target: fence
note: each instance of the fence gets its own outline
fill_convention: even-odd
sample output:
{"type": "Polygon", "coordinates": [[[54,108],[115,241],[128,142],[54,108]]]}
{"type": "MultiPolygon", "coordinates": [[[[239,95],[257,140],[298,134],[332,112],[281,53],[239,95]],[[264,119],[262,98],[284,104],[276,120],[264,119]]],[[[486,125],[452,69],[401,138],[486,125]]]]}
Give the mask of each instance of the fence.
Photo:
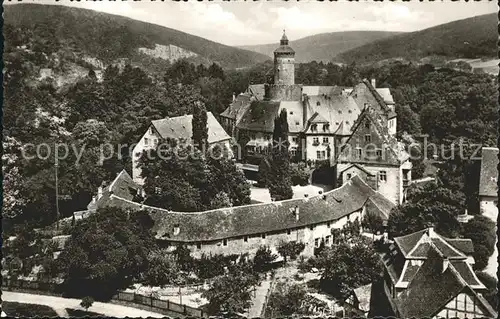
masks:
{"type": "MultiPolygon", "coordinates": [[[[124,303],[128,306],[139,308],[147,308],[147,310],[155,311],[163,313],[168,312],[172,312],[192,317],[207,317],[207,314],[201,309],[180,304],[167,300],[161,300],[152,296],[146,296],[134,293],[123,292],[119,292],[114,296],[112,297],[112,301],[116,301],[124,303]]],[[[61,285],[56,283],[48,282],[27,281],[23,280],[3,279],[2,284],[2,289],[22,292],[42,294],[61,296],[61,285]]]]}
{"type": "Polygon", "coordinates": [[[126,303],[139,304],[147,307],[152,310],[169,311],[193,317],[206,317],[206,313],[201,309],[179,304],[168,300],[161,300],[152,296],[146,296],[134,293],[123,292],[119,292],[117,295],[113,296],[112,300],[121,301],[126,303]]]}

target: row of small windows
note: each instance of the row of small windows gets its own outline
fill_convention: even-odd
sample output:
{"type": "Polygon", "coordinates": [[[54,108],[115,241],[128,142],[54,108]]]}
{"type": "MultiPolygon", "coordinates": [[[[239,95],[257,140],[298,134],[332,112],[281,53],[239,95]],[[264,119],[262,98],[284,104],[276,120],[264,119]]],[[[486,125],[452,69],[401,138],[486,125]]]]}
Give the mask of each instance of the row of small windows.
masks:
{"type": "MultiPolygon", "coordinates": [[[[311,127],[311,131],[313,132],[317,132],[318,130],[318,125],[316,124],[312,124],[311,127]]],[[[329,130],[330,126],[329,124],[324,124],[323,126],[323,130],[324,132],[329,130]]]]}
{"type": "MultiPolygon", "coordinates": [[[[313,145],[319,145],[319,137],[313,137],[313,145]]],[[[324,145],[325,144],[329,144],[329,138],[327,137],[323,137],[322,141],[324,145]]]]}
{"type": "MultiPolygon", "coordinates": [[[[144,142],[145,146],[149,146],[150,140],[149,138],[144,138],[144,142]]],[[[157,147],[158,145],[158,139],[152,139],[152,140],[154,147],[157,147]]]]}
{"type": "MultiPolygon", "coordinates": [[[[325,239],[325,244],[329,244],[331,236],[326,236],[325,239]]],[[[223,246],[227,246],[228,245],[228,241],[227,239],[223,239],[222,244],[223,246]]],[[[290,235],[292,234],[292,230],[291,229],[287,229],[286,233],[288,234],[286,235],[290,235]]],[[[196,245],[197,249],[201,249],[202,245],[201,243],[197,243],[196,245]]],[[[266,233],[263,233],[259,236],[263,239],[267,238],[266,237],[266,233]]],[[[315,225],[312,225],[308,227],[312,232],[315,228],[315,225]]],[[[248,242],[248,236],[244,236],[243,239],[244,242],[248,242]]],[[[329,228],[331,228],[331,222],[329,222],[325,225],[329,228]]],[[[347,218],[347,220],[351,220],[350,215],[348,215],[347,218]]],[[[316,245],[316,240],[318,240],[319,239],[315,239],[315,246],[318,247],[320,247],[316,245]]]]}
{"type": "MultiPolygon", "coordinates": [[[[383,182],[387,181],[387,172],[385,171],[379,171],[378,176],[380,181],[385,181],[383,182]]],[[[347,173],[346,176],[347,180],[351,179],[352,178],[352,174],[351,173],[347,173]]]]}

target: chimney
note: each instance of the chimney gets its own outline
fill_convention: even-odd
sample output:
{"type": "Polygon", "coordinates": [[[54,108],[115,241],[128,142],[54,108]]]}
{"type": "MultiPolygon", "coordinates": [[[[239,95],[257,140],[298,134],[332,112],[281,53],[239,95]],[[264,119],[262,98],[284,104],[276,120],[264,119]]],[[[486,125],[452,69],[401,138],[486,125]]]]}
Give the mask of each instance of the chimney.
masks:
{"type": "Polygon", "coordinates": [[[97,200],[98,200],[102,197],[103,193],[103,189],[102,186],[100,186],[98,187],[97,200]]]}
{"type": "Polygon", "coordinates": [[[94,204],[96,202],[96,198],[94,195],[92,198],[92,202],[90,203],[94,204]]]}
{"type": "Polygon", "coordinates": [[[371,84],[375,89],[376,87],[376,79],[372,78],[371,80],[371,84]]]}
{"type": "Polygon", "coordinates": [[[427,235],[431,238],[436,237],[436,235],[433,229],[433,227],[429,227],[426,232],[427,235]]]}
{"type": "Polygon", "coordinates": [[[299,220],[299,212],[300,214],[299,207],[297,206],[295,206],[295,216],[297,223],[299,220]]]}
{"type": "Polygon", "coordinates": [[[236,99],[235,92],[233,92],[233,99],[232,97],[233,102],[237,100],[236,99]]]}

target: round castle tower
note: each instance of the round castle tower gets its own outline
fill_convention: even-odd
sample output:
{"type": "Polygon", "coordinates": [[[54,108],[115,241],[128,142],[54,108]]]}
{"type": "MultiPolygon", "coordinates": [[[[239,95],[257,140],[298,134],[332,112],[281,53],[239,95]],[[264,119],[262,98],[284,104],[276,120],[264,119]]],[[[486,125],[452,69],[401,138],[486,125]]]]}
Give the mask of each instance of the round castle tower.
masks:
{"type": "Polygon", "coordinates": [[[288,39],[286,36],[285,31],[283,31],[283,35],[280,41],[280,46],[274,52],[274,85],[294,85],[294,61],[295,52],[288,44],[288,39]]]}

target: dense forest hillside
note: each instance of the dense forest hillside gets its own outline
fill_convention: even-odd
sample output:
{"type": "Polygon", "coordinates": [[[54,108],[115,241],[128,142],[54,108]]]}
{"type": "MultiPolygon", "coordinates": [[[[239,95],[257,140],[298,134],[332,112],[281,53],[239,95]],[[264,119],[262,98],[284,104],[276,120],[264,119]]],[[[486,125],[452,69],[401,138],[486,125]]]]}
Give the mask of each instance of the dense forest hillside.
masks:
{"type": "Polygon", "coordinates": [[[434,55],[447,57],[451,59],[456,58],[473,58],[486,57],[497,58],[497,43],[498,39],[497,22],[497,14],[488,14],[460,20],[415,32],[402,34],[372,42],[342,53],[338,55],[337,60],[344,62],[368,63],[393,58],[402,58],[408,60],[417,60],[425,57],[434,55]]]}
{"type": "MultiPolygon", "coordinates": [[[[340,32],[324,33],[306,37],[290,42],[290,44],[296,52],[296,60],[301,63],[315,61],[329,62],[337,55],[346,51],[380,39],[390,37],[400,33],[398,32],[370,31],[350,31],[346,32],[340,32]]],[[[278,45],[278,37],[277,42],[269,44],[258,45],[242,46],[241,48],[264,54],[272,57],[274,51],[278,45]]]]}
{"type": "MultiPolygon", "coordinates": [[[[4,7],[5,29],[7,33],[13,28],[20,28],[32,37],[39,37],[46,46],[46,51],[57,52],[60,48],[69,49],[74,52],[80,52],[108,63],[120,58],[137,59],[139,48],[145,48],[153,50],[159,45],[165,46],[172,45],[193,53],[200,57],[193,62],[216,62],[226,68],[245,67],[265,60],[269,58],[261,54],[224,45],[214,42],[176,30],[119,16],[84,9],[61,6],[32,4],[18,4],[4,7]]],[[[22,43],[6,43],[6,45],[22,45],[22,43]]]]}

